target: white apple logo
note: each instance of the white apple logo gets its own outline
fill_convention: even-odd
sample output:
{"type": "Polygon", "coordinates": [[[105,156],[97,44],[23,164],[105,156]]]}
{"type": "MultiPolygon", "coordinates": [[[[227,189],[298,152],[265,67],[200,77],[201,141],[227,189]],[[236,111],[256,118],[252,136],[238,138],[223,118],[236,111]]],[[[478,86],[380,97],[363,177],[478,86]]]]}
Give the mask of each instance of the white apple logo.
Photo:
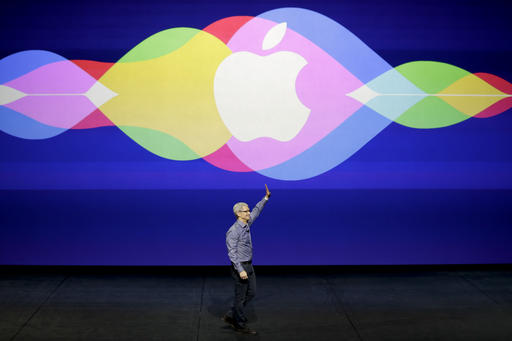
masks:
{"type": "MultiPolygon", "coordinates": [[[[247,51],[232,53],[221,63],[216,72],[214,83],[214,94],[218,110],[223,121],[231,133],[239,140],[245,142],[261,137],[269,137],[283,142],[289,141],[295,137],[305,124],[310,113],[310,109],[303,105],[298,98],[295,89],[295,83],[298,73],[308,63],[303,57],[296,53],[288,51],[281,51],[263,57],[247,51]]],[[[276,46],[282,39],[286,32],[287,26],[285,22],[272,27],[267,33],[262,44],[263,50],[268,50],[276,46]]]]}

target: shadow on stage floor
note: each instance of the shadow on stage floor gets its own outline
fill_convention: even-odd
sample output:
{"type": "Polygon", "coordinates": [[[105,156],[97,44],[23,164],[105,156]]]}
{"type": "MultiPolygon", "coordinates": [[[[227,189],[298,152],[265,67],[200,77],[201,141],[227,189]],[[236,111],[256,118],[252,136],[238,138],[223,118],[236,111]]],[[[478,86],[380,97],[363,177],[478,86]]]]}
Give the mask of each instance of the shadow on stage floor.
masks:
{"type": "Polygon", "coordinates": [[[345,266],[273,267],[256,265],[258,291],[255,299],[248,308],[249,324],[259,335],[251,336],[237,333],[221,320],[232,299],[233,289],[228,267],[50,267],[0,266],[0,340],[236,340],[240,339],[285,340],[512,340],[512,269],[510,265],[349,267],[345,266]]]}

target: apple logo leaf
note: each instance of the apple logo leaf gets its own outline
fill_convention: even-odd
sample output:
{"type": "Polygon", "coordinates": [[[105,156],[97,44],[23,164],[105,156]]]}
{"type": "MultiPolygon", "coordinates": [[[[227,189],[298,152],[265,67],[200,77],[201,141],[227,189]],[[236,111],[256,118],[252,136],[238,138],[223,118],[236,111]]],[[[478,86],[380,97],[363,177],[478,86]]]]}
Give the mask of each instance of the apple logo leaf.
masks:
{"type": "Polygon", "coordinates": [[[262,44],[262,48],[263,50],[267,50],[271,49],[281,42],[286,32],[287,27],[287,23],[283,21],[283,23],[278,24],[273,27],[269,30],[265,36],[262,44]]]}

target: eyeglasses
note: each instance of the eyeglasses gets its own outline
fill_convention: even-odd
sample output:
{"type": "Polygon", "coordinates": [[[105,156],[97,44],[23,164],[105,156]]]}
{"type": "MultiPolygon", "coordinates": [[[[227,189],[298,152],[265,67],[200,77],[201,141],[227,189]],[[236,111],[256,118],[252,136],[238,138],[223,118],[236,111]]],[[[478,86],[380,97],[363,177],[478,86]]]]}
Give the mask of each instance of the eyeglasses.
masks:
{"type": "Polygon", "coordinates": [[[251,211],[249,210],[243,210],[238,212],[241,212],[246,213],[251,211]]]}

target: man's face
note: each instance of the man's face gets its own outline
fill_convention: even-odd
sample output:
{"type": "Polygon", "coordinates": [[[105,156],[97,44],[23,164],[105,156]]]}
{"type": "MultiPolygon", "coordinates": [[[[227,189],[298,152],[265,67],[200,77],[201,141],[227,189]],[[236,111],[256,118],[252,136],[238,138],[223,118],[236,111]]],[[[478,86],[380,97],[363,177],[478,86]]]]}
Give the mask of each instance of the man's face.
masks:
{"type": "Polygon", "coordinates": [[[250,211],[249,207],[245,206],[243,206],[241,211],[238,212],[238,217],[242,220],[246,222],[250,219],[250,211]]]}

